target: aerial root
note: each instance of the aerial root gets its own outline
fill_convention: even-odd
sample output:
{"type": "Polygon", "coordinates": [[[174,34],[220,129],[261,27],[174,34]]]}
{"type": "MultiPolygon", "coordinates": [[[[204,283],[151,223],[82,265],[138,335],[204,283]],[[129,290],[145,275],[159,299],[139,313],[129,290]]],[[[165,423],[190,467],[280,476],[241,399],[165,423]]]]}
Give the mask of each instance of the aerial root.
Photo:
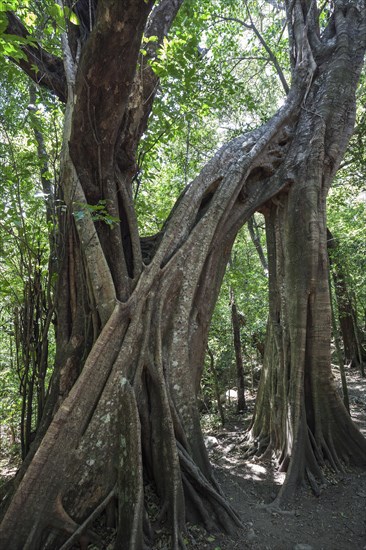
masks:
{"type": "Polygon", "coordinates": [[[165,521],[169,506],[169,501],[167,500],[165,500],[162,505],[160,511],[158,515],[157,521],[160,523],[162,523],[165,521]]]}
{"type": "Polygon", "coordinates": [[[335,471],[338,472],[344,473],[345,469],[339,457],[334,445],[333,439],[330,435],[329,440],[328,447],[332,457],[332,464],[335,471]]]}
{"type": "Polygon", "coordinates": [[[201,520],[205,528],[209,531],[215,529],[215,525],[212,518],[208,512],[205,508],[201,498],[199,496],[188,479],[186,475],[182,472],[182,478],[185,489],[190,499],[196,508],[201,518],[201,520]]]}
{"type": "Polygon", "coordinates": [[[153,538],[153,531],[149,517],[146,508],[144,509],[143,520],[143,530],[144,538],[150,542],[153,538]]]}
{"type": "Polygon", "coordinates": [[[178,533],[179,543],[179,549],[182,550],[186,550],[186,545],[185,543],[181,532],[178,533]]]}
{"type": "Polygon", "coordinates": [[[324,459],[322,454],[316,441],[313,433],[311,429],[308,427],[308,433],[311,444],[312,450],[313,448],[314,457],[316,461],[320,466],[318,467],[324,467],[325,465],[324,459]]]}

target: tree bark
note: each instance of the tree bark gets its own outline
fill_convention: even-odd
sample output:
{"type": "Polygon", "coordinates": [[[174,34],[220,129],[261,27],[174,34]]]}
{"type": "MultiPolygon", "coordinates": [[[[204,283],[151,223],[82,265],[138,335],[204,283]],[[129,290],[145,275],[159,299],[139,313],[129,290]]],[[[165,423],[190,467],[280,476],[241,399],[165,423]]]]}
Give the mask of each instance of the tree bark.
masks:
{"type": "Polygon", "coordinates": [[[327,64],[319,63],[317,75],[307,97],[286,162],[294,182],[288,191],[269,203],[265,210],[269,267],[270,312],[264,367],[260,383],[255,413],[250,432],[250,452],[266,457],[274,453],[278,456],[279,467],[287,472],[286,480],[279,493],[275,504],[287,500],[306,475],[316,493],[324,479],[321,469],[326,460],[335,470],[342,470],[345,462],[362,466],[366,465],[366,441],[351,420],[332,382],[330,354],[331,316],[329,295],[326,220],[325,203],[331,179],[338,165],[353,127],[355,109],[353,84],[358,78],[357,58],[361,61],[365,40],[365,20],[360,25],[358,35],[353,24],[355,13],[338,7],[335,12],[333,35],[339,55],[332,54],[327,64]],[[343,77],[351,65],[354,70],[345,84],[343,77]],[[338,93],[342,81],[342,100],[338,93]]]}
{"type": "Polygon", "coordinates": [[[222,426],[226,425],[225,424],[225,417],[224,410],[220,396],[220,390],[218,378],[216,369],[215,364],[214,355],[208,345],[207,347],[207,351],[209,358],[209,369],[213,379],[213,383],[214,387],[216,401],[221,421],[222,426]]]}
{"type": "Polygon", "coordinates": [[[240,325],[238,313],[233,289],[230,290],[231,306],[231,316],[233,331],[234,347],[236,363],[237,383],[237,391],[238,397],[237,408],[237,412],[241,413],[246,410],[245,393],[245,385],[244,372],[241,341],[240,332],[240,325]]]}
{"type": "MultiPolygon", "coordinates": [[[[202,371],[209,323],[235,235],[240,227],[256,209],[285,184],[276,178],[268,187],[257,180],[257,164],[279,164],[289,144],[281,129],[291,119],[296,103],[282,109],[274,120],[251,135],[236,140],[223,148],[186,190],[167,223],[151,261],[148,265],[141,264],[140,273],[131,279],[129,298],[123,302],[113,296],[110,269],[87,213],[77,223],[71,234],[77,236],[70,246],[74,251],[79,244],[86,266],[85,280],[90,280],[91,303],[96,303],[101,331],[90,351],[84,367],[68,394],[59,407],[11,502],[2,523],[1,535],[5,545],[15,549],[58,547],[77,529],[117,484],[118,501],[127,505],[120,508],[120,525],[129,538],[128,548],[140,548],[144,508],[143,504],[142,473],[155,483],[161,501],[162,517],[166,515],[172,529],[174,548],[178,548],[180,532],[186,519],[202,522],[210,531],[220,528],[231,532],[240,526],[240,521],[223,496],[212,475],[201,432],[196,397],[202,371]],[[22,525],[17,524],[20,507],[23,515],[22,525]]],[[[79,181],[70,159],[64,156],[64,188],[74,184],[74,191],[68,195],[82,199],[79,181]]],[[[77,285],[67,314],[73,330],[80,325],[84,310],[75,306],[82,295],[77,285]]],[[[75,270],[75,257],[70,255],[66,263],[70,281],[72,262],[75,270]]],[[[72,349],[81,348],[78,339],[69,336],[72,349]]],[[[70,365],[70,355],[61,371],[60,381],[70,365]]]]}
{"type": "Polygon", "coordinates": [[[113,491],[118,501],[118,527],[116,548],[141,549],[143,544],[144,506],[144,482],[153,482],[160,499],[161,515],[171,526],[173,548],[178,548],[185,519],[202,522],[208,529],[233,531],[242,525],[214,479],[202,437],[196,398],[203,367],[209,323],[235,236],[240,228],[258,208],[266,209],[269,234],[281,220],[270,256],[272,315],[270,330],[273,353],[271,380],[277,379],[279,392],[271,393],[263,383],[260,395],[267,394],[271,403],[281,395],[286,406],[275,411],[283,423],[275,425],[272,407],[269,419],[259,403],[253,434],[262,426],[277,426],[278,438],[270,431],[271,442],[282,448],[284,465],[292,455],[292,468],[303,469],[306,455],[311,470],[316,462],[310,450],[314,439],[336,466],[348,456],[352,437],[352,458],[363,463],[365,443],[347,415],[347,421],[328,383],[329,351],[329,301],[324,231],[325,192],[350,134],[354,109],[354,93],[364,51],[365,13],[355,1],[350,8],[337,8],[328,40],[331,53],[315,62],[308,36],[313,30],[314,10],[302,12],[302,4],[296,0],[289,7],[294,58],[292,86],[284,105],[267,124],[224,145],[180,196],[160,234],[141,243],[134,212],[131,187],[137,145],[151,106],[141,101],[150,85],[136,68],[143,31],[167,20],[171,7],[180,3],[164,1],[152,10],[153,2],[106,0],[98,5],[94,26],[82,47],[80,62],[66,37],[62,38],[68,87],[61,178],[66,206],[61,273],[58,304],[58,368],[52,384],[41,443],[17,481],[18,486],[1,524],[1,545],[14,550],[60,548],[76,532],[92,541],[89,521],[113,491]],[[285,261],[286,289],[276,288],[273,265],[274,252],[285,261]],[[120,220],[113,225],[94,219],[90,207],[102,200],[106,202],[106,215],[120,220]],[[280,330],[277,313],[283,299],[287,305],[280,322],[287,320],[284,353],[275,338],[280,330]],[[317,418],[319,403],[323,402],[321,420],[310,441],[304,412],[317,418]],[[275,359],[285,355],[283,370],[275,371],[275,359]],[[276,207],[267,202],[283,190],[276,207]],[[333,427],[334,410],[339,411],[337,427],[333,427]],[[280,246],[279,236],[286,241],[287,253],[280,246]],[[311,390],[304,393],[304,378],[311,390]],[[339,78],[345,81],[339,94],[339,78]],[[351,46],[343,44],[346,35],[351,46]]]}
{"type": "Polygon", "coordinates": [[[332,258],[332,251],[336,251],[337,247],[337,243],[329,229],[327,229],[327,244],[330,256],[330,260],[331,272],[333,277],[335,292],[338,308],[338,317],[343,341],[344,351],[344,361],[354,367],[359,367],[361,375],[365,377],[364,363],[366,358],[366,354],[360,342],[360,332],[357,321],[357,314],[351,298],[348,286],[346,280],[346,276],[342,268],[336,260],[332,258]]]}
{"type": "Polygon", "coordinates": [[[348,389],[346,376],[345,369],[344,360],[340,345],[338,329],[336,322],[332,297],[332,293],[331,282],[329,278],[330,305],[331,307],[331,316],[332,324],[333,338],[336,350],[337,357],[340,373],[342,387],[343,399],[343,403],[349,414],[350,412],[349,398],[348,389]]]}

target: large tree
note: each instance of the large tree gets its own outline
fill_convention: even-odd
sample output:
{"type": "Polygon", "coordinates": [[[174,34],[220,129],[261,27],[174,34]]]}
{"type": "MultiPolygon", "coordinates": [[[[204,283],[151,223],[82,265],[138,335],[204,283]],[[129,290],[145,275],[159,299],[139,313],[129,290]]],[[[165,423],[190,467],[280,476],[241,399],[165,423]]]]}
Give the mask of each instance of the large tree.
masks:
{"type": "MultiPolygon", "coordinates": [[[[267,349],[267,373],[263,379],[252,434],[260,443],[282,453],[282,465],[289,468],[289,484],[299,481],[308,470],[310,479],[319,473],[324,458],[337,468],[343,458],[366,464],[366,446],[330,385],[330,325],[325,214],[325,196],[352,132],[355,109],[355,92],[366,45],[366,0],[337,0],[328,10],[321,29],[316,1],[296,0],[286,3],[292,77],[285,103],[266,124],[225,144],[184,190],[158,235],[142,238],[137,225],[132,190],[138,144],[145,129],[159,82],[149,63],[172,26],[182,0],[121,0],[77,1],[74,7],[81,25],[69,24],[62,38],[63,62],[36,42],[26,45],[18,64],[38,83],[49,88],[66,104],[61,164],[62,198],[67,206],[60,223],[59,279],[57,302],[57,358],[46,409],[34,449],[27,457],[1,525],[1,546],[14,549],[59,548],[76,530],[80,540],[93,538],[87,522],[106,505],[118,509],[116,548],[142,549],[150,524],[144,508],[144,482],[153,483],[160,498],[161,518],[167,517],[171,527],[173,548],[179,547],[186,518],[202,522],[209,530],[219,527],[231,532],[241,524],[213,478],[201,433],[196,398],[202,372],[209,323],[235,236],[241,227],[258,208],[265,211],[268,231],[271,307],[267,349]]],[[[8,33],[26,38],[28,32],[16,14],[8,12],[8,33]]]]}

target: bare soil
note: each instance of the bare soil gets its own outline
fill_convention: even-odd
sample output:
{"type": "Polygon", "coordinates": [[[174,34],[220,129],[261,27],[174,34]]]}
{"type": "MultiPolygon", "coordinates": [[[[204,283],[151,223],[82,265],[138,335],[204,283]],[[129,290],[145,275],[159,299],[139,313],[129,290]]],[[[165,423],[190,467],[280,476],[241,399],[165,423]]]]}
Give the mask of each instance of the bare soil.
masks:
{"type": "MultiPolygon", "coordinates": [[[[216,476],[224,492],[228,497],[242,519],[245,529],[236,540],[218,535],[214,540],[191,541],[190,548],[217,550],[252,549],[257,550],[366,550],[366,472],[347,468],[345,473],[337,475],[331,470],[326,472],[327,483],[319,497],[314,496],[309,487],[303,487],[288,507],[280,513],[272,510],[269,505],[274,499],[284,478],[284,474],[277,473],[275,464],[256,460],[242,460],[243,430],[252,413],[254,401],[248,398],[249,412],[243,419],[231,420],[225,428],[211,430],[206,439],[216,476]]],[[[352,417],[366,437],[366,379],[362,379],[358,373],[352,371],[347,374],[352,417]]]]}
{"type": "MultiPolygon", "coordinates": [[[[319,497],[315,497],[309,487],[302,488],[287,509],[280,512],[272,510],[269,506],[275,497],[284,478],[284,474],[277,473],[275,463],[243,459],[244,434],[253,412],[254,396],[247,395],[248,410],[244,416],[234,415],[233,406],[226,409],[228,420],[225,427],[206,428],[205,433],[206,442],[217,480],[242,520],[245,529],[234,538],[219,534],[208,533],[198,526],[190,525],[184,538],[188,550],[241,550],[245,549],[264,550],[366,550],[366,472],[349,469],[341,475],[336,475],[330,470],[326,472],[327,484],[319,497]]],[[[347,378],[348,382],[352,417],[366,437],[366,380],[354,371],[350,371],[347,378]]],[[[0,485],[13,477],[19,464],[19,460],[0,457],[0,485]]],[[[115,533],[114,529],[107,529],[99,519],[93,526],[93,530],[99,533],[104,549],[112,550],[115,533]]],[[[158,530],[155,542],[151,550],[170,550],[170,538],[163,525],[158,530]]],[[[155,496],[147,491],[150,510],[158,512],[158,503],[155,496]]],[[[88,546],[89,550],[95,550],[97,546],[88,546]]]]}

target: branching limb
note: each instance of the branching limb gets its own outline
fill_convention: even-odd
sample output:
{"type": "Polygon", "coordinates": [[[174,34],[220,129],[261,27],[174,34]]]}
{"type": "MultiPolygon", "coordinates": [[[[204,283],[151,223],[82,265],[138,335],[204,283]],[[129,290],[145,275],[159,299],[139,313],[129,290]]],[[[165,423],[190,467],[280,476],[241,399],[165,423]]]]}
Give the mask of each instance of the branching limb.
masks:
{"type": "Polygon", "coordinates": [[[275,54],[254,23],[250,14],[249,13],[250,24],[238,18],[234,17],[225,17],[221,16],[217,18],[222,21],[228,21],[235,22],[241,25],[247,29],[252,30],[257,37],[263,47],[267,53],[270,61],[275,68],[281,82],[283,88],[287,96],[290,89],[283,72],[281,67],[275,54]]]}
{"type": "Polygon", "coordinates": [[[103,178],[114,177],[111,173],[115,153],[122,135],[129,133],[126,116],[129,108],[131,93],[133,95],[137,62],[140,52],[142,38],[146,23],[153,4],[151,0],[145,3],[141,0],[137,2],[117,2],[107,1],[99,4],[95,24],[81,52],[78,74],[76,79],[75,92],[76,99],[72,132],[70,141],[74,152],[73,159],[79,173],[91,173],[102,174],[103,178]],[[95,150],[96,140],[99,147],[99,156],[92,159],[85,151],[95,150]]]}
{"type": "Polygon", "coordinates": [[[146,37],[156,36],[157,40],[154,42],[150,42],[147,47],[148,57],[152,58],[156,53],[163,41],[164,37],[166,37],[183,2],[183,0],[162,0],[153,10],[149,18],[145,34],[146,37]]]}
{"type": "MultiPolygon", "coordinates": [[[[46,88],[56,95],[61,101],[65,103],[67,99],[67,91],[66,78],[62,59],[49,53],[38,45],[36,42],[31,45],[25,45],[20,47],[25,55],[25,59],[13,60],[36,84],[46,88]]],[[[7,12],[8,24],[5,34],[14,35],[24,38],[31,38],[30,34],[20,19],[11,11],[7,12]]]]}
{"type": "Polygon", "coordinates": [[[133,157],[133,154],[141,137],[147,128],[147,123],[159,84],[159,78],[151,67],[150,62],[155,59],[164,39],[168,34],[173,24],[183,0],[164,0],[154,7],[149,17],[144,34],[145,39],[156,38],[144,44],[145,55],[140,55],[140,62],[141,68],[135,76],[135,82],[133,91],[131,94],[128,109],[125,117],[127,130],[121,134],[117,147],[119,158],[119,165],[123,172],[126,152],[131,151],[126,157],[133,157]],[[136,105],[140,106],[136,110],[136,105]]]}

